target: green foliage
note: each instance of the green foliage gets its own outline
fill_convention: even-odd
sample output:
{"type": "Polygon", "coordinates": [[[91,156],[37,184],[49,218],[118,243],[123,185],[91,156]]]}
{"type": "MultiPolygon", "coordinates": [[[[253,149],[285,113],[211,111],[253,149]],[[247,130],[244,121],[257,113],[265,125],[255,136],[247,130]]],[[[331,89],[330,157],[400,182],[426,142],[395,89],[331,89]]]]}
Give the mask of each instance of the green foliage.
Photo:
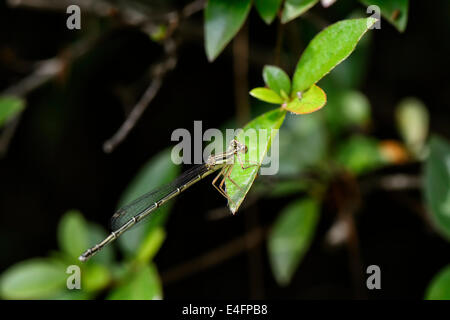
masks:
{"type": "Polygon", "coordinates": [[[88,231],[86,228],[86,223],[80,212],[75,210],[73,210],[66,213],[61,220],[58,229],[58,237],[59,245],[63,252],[71,259],[76,261],[78,257],[87,247],[89,245],[88,240],[88,231]]]}
{"type": "Polygon", "coordinates": [[[408,19],[408,14],[409,0],[361,0],[359,1],[367,6],[373,5],[377,5],[381,11],[381,15],[393,25],[401,32],[404,32],[406,28],[408,19]]]}
{"type": "MultiPolygon", "coordinates": [[[[28,260],[12,266],[0,277],[0,294],[4,299],[91,299],[115,283],[121,284],[110,293],[110,299],[162,299],[162,290],[158,274],[151,261],[163,243],[165,236],[165,232],[162,225],[170,209],[170,205],[160,209],[158,219],[142,222],[141,226],[128,232],[120,238],[122,242],[121,248],[128,257],[129,265],[125,266],[117,264],[114,259],[111,245],[106,247],[102,251],[87,262],[80,265],[81,271],[81,290],[67,290],[66,281],[69,276],[65,271],[69,265],[78,264],[77,257],[92,244],[98,243],[106,237],[107,233],[104,229],[95,224],[86,222],[81,213],[75,210],[69,211],[61,218],[58,229],[58,240],[61,251],[56,254],[59,260],[47,258],[28,260]]],[[[170,162],[170,150],[165,150],[149,161],[139,172],[122,195],[120,203],[124,204],[146,192],[151,188],[171,180],[179,174],[179,167],[170,162]]]]}
{"type": "Polygon", "coordinates": [[[450,264],[443,269],[433,278],[428,287],[425,295],[425,299],[430,300],[450,300],[450,264]]]}
{"type": "Polygon", "coordinates": [[[309,169],[316,167],[327,158],[328,150],[327,128],[323,116],[323,111],[318,112],[301,117],[292,114],[288,115],[280,131],[280,137],[284,137],[279,142],[280,164],[279,174],[285,176],[295,176],[300,174],[309,169]]]}
{"type": "Polygon", "coordinates": [[[115,289],[112,292],[107,298],[110,300],[154,300],[162,298],[162,288],[156,268],[152,263],[148,265],[142,265],[137,268],[137,270],[133,270],[125,277],[120,285],[115,289]]]}
{"type": "Polygon", "coordinates": [[[145,263],[152,260],[152,259],[156,254],[164,241],[165,237],[165,232],[163,228],[160,227],[155,229],[148,233],[146,238],[145,238],[140,246],[138,253],[135,260],[141,263],[145,263]]]}
{"type": "Polygon", "coordinates": [[[255,88],[250,91],[250,95],[262,101],[275,104],[279,104],[283,103],[283,99],[274,91],[270,89],[266,88],[255,88]]]}
{"type": "Polygon", "coordinates": [[[243,25],[251,7],[251,0],[209,0],[205,9],[205,47],[207,56],[209,61],[213,61],[238,32],[242,25],[243,25]]]}
{"type": "Polygon", "coordinates": [[[271,267],[276,280],[281,285],[287,285],[289,282],[309,247],[315,232],[316,227],[319,217],[319,206],[317,202],[311,199],[299,200],[292,203],[281,212],[270,233],[267,246],[271,267]]]}
{"type": "Polygon", "coordinates": [[[286,0],[283,9],[281,21],[284,23],[286,23],[296,18],[308,10],[316,4],[319,0],[286,0]]]}
{"type": "Polygon", "coordinates": [[[291,89],[291,83],[288,75],[281,69],[275,66],[266,65],[263,69],[263,78],[266,85],[284,99],[288,99],[291,89]]]}
{"type": "Polygon", "coordinates": [[[425,165],[425,187],[424,189],[427,205],[431,213],[432,219],[438,230],[448,239],[450,239],[450,144],[441,138],[435,136],[431,139],[430,146],[430,153],[425,165]]]}
{"type": "Polygon", "coordinates": [[[370,102],[366,96],[359,91],[342,89],[342,90],[330,92],[329,96],[330,98],[327,102],[327,107],[325,111],[328,126],[333,135],[337,135],[354,129],[363,130],[367,128],[371,121],[371,109],[370,102]]]}
{"type": "Polygon", "coordinates": [[[261,17],[267,24],[271,24],[275,17],[282,2],[282,0],[254,0],[254,4],[257,10],[261,17]]]}
{"type": "Polygon", "coordinates": [[[297,65],[294,75],[291,96],[295,96],[298,92],[302,92],[309,88],[318,81],[351,54],[359,40],[376,21],[376,19],[370,18],[365,19],[358,19],[344,20],[336,23],[328,27],[314,37],[303,53],[297,65]]]}
{"type": "Polygon", "coordinates": [[[429,131],[429,115],[426,106],[419,100],[415,98],[406,98],[400,102],[396,110],[396,116],[397,126],[400,133],[410,152],[420,159],[424,152],[425,145],[429,131]]]}
{"type": "Polygon", "coordinates": [[[21,112],[22,112],[25,107],[25,101],[19,98],[11,96],[0,96],[0,128],[1,128],[11,119],[17,115],[21,112]]]}
{"type": "Polygon", "coordinates": [[[260,116],[248,123],[237,137],[237,140],[245,144],[248,148],[248,152],[241,157],[244,161],[255,166],[244,169],[236,161],[231,174],[231,178],[239,187],[227,179],[225,182],[228,195],[231,199],[229,203],[229,207],[233,214],[237,211],[253,183],[258,171],[269,148],[273,137],[278,134],[278,130],[283,122],[286,112],[280,109],[276,109],[260,116]],[[248,144],[246,137],[250,138],[254,141],[258,141],[258,143],[248,144]]]}
{"type": "Polygon", "coordinates": [[[385,163],[379,149],[376,139],[359,135],[358,135],[351,138],[340,146],[337,152],[336,158],[337,162],[355,174],[362,174],[380,167],[385,163]]]}
{"type": "Polygon", "coordinates": [[[9,299],[37,299],[49,297],[65,285],[66,281],[65,266],[56,261],[48,259],[31,259],[19,263],[11,267],[3,273],[0,279],[0,294],[2,298],[9,299]]]}
{"type": "Polygon", "coordinates": [[[112,276],[109,270],[106,266],[99,264],[91,264],[88,268],[84,268],[81,279],[82,283],[81,287],[83,291],[90,292],[94,292],[99,291],[107,287],[111,280],[112,280],[112,276]]]}
{"type": "MultiPolygon", "coordinates": [[[[323,107],[327,101],[326,93],[315,84],[351,54],[359,40],[376,20],[371,18],[340,21],[320,32],[309,44],[300,58],[292,80],[283,70],[275,66],[264,66],[263,77],[266,87],[251,89],[250,94],[259,100],[280,105],[249,122],[237,136],[237,140],[247,145],[248,151],[242,158],[247,169],[241,168],[239,161],[235,161],[230,180],[225,180],[227,193],[231,199],[229,207],[233,214],[238,210],[253,184],[259,170],[275,136],[280,128],[285,134],[280,141],[281,163],[281,174],[298,174],[310,169],[319,169],[322,162],[337,162],[357,175],[377,168],[383,164],[376,139],[356,135],[342,143],[332,158],[329,141],[332,129],[366,125],[370,118],[370,105],[364,95],[357,91],[346,88],[342,90],[330,87],[335,108],[331,113],[318,112],[301,118],[287,113],[304,114],[311,113],[323,107]],[[257,142],[248,144],[248,137],[257,142]]],[[[58,237],[61,253],[57,254],[61,261],[50,258],[26,261],[11,267],[0,278],[0,294],[6,298],[33,298],[84,299],[93,298],[107,290],[107,299],[162,299],[162,287],[157,270],[152,261],[164,241],[166,234],[163,226],[171,207],[170,202],[152,213],[152,219],[148,219],[120,237],[118,241],[125,259],[123,263],[116,263],[111,246],[105,248],[88,262],[82,265],[82,291],[68,291],[65,287],[67,265],[75,263],[76,259],[87,247],[102,240],[108,233],[96,224],[86,222],[79,211],[70,211],[62,217],[58,230],[58,237]]],[[[310,246],[319,220],[320,196],[316,195],[308,180],[303,179],[277,183],[271,189],[269,196],[275,197],[296,194],[301,191],[307,194],[307,198],[294,201],[281,211],[268,238],[268,252],[274,276],[280,285],[288,284],[310,246]]],[[[249,13],[252,1],[248,0],[209,0],[204,13],[205,21],[205,48],[208,59],[213,61],[238,32],[249,13]]],[[[132,201],[148,191],[173,180],[180,172],[170,159],[170,150],[165,150],[146,163],[125,190],[119,202],[119,208],[132,201]]],[[[281,20],[285,23],[297,17],[316,4],[319,0],[288,0],[284,2],[281,20]]],[[[282,0],[254,0],[256,9],[266,23],[270,24],[275,18],[282,0]]],[[[1,107],[5,100],[0,100],[0,125],[24,108],[15,100],[8,103],[16,106],[6,113],[1,107]]],[[[166,31],[163,27],[152,35],[158,41],[164,38],[166,31]]],[[[450,202],[432,194],[433,201],[437,199],[439,209],[450,202]]],[[[448,212],[438,213],[447,233],[449,222],[442,217],[448,212]]],[[[436,153],[433,149],[429,161],[438,162],[440,171],[443,165],[436,158],[436,153]]],[[[428,171],[435,178],[434,167],[428,171]]]]}
{"type": "Polygon", "coordinates": [[[294,97],[284,108],[289,111],[298,114],[306,114],[314,112],[322,108],[326,103],[327,98],[325,92],[321,88],[316,85],[314,85],[298,97],[294,97]]]}
{"type": "MultiPolygon", "coordinates": [[[[153,189],[170,182],[176,178],[180,172],[180,167],[174,164],[171,160],[171,153],[169,148],[159,153],[142,167],[130,183],[121,196],[118,207],[121,207],[131,202],[147,192],[153,189]]],[[[121,248],[127,255],[134,256],[138,247],[142,244],[145,237],[155,228],[162,226],[165,222],[174,202],[170,202],[159,208],[152,213],[152,218],[143,221],[120,237],[118,241],[121,248]]]]}

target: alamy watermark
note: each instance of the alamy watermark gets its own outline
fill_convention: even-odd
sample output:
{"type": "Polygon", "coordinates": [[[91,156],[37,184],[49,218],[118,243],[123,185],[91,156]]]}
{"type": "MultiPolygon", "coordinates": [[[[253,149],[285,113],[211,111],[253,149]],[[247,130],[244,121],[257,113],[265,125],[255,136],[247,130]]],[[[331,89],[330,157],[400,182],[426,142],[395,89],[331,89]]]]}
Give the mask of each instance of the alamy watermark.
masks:
{"type": "Polygon", "coordinates": [[[66,283],[67,289],[72,290],[77,289],[81,289],[81,270],[79,266],[77,265],[69,265],[66,270],[66,273],[70,275],[67,278],[66,283]]]}
{"type": "Polygon", "coordinates": [[[173,131],[170,140],[178,142],[172,149],[171,156],[172,162],[176,164],[198,164],[205,163],[211,154],[220,154],[226,151],[228,145],[235,137],[239,137],[241,143],[247,146],[248,152],[242,156],[243,162],[261,163],[260,175],[273,175],[277,174],[279,167],[279,129],[248,129],[244,131],[241,129],[226,129],[225,132],[215,128],[211,128],[203,132],[202,121],[194,121],[194,130],[192,135],[190,131],[184,128],[179,128],[173,131]],[[203,150],[203,142],[209,142],[209,143],[203,150]]]}

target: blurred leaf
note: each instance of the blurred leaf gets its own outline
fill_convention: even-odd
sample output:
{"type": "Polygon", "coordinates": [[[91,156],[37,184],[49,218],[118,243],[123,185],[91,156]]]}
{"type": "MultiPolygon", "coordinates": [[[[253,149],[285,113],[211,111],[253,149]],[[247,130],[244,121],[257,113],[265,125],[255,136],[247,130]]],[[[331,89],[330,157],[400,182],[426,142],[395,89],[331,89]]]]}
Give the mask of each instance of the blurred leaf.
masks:
{"type": "Polygon", "coordinates": [[[415,156],[420,157],[423,151],[429,130],[429,114],[425,105],[419,100],[415,98],[406,98],[400,102],[396,110],[397,127],[403,139],[410,150],[415,156]]]}
{"type": "Polygon", "coordinates": [[[154,29],[156,30],[152,30],[150,34],[150,38],[154,41],[156,42],[160,42],[164,40],[167,34],[167,26],[163,24],[161,24],[154,29]]]}
{"type": "Polygon", "coordinates": [[[381,11],[381,15],[401,32],[402,32],[406,29],[408,18],[408,14],[409,0],[361,0],[359,1],[366,5],[366,6],[375,5],[379,7],[381,11]]]}
{"type": "Polygon", "coordinates": [[[329,98],[328,105],[325,111],[329,128],[335,133],[344,130],[356,128],[364,128],[370,123],[371,117],[371,108],[370,103],[366,96],[359,91],[349,90],[340,90],[340,91],[329,93],[329,98]]]}
{"type": "Polygon", "coordinates": [[[278,108],[260,116],[249,122],[237,136],[237,140],[247,146],[248,151],[245,155],[241,155],[242,161],[252,164],[258,164],[255,166],[249,167],[243,170],[236,159],[231,175],[231,178],[239,187],[232,183],[227,178],[225,181],[226,189],[228,194],[232,201],[229,201],[229,207],[233,214],[237,211],[253,183],[258,171],[275,135],[278,134],[278,130],[282,124],[286,114],[286,112],[278,108]],[[250,143],[246,140],[250,139],[250,143]]]}
{"type": "Polygon", "coordinates": [[[251,7],[251,0],[209,0],[204,11],[205,18],[205,47],[207,56],[209,61],[213,61],[238,32],[242,25],[243,25],[251,7]]]}
{"type": "Polygon", "coordinates": [[[286,23],[296,18],[308,10],[318,2],[320,0],[286,0],[284,6],[284,8],[282,12],[282,17],[281,19],[282,23],[286,23]]]}
{"type": "Polygon", "coordinates": [[[145,263],[149,262],[156,254],[162,245],[166,236],[165,232],[163,228],[156,228],[151,232],[149,233],[141,245],[136,258],[137,261],[145,263]]]}
{"type": "MultiPolygon", "coordinates": [[[[105,246],[99,254],[95,255],[90,259],[88,260],[87,264],[90,264],[91,262],[106,265],[110,265],[113,261],[114,257],[113,250],[112,246],[105,246]]],[[[95,244],[100,242],[108,236],[107,232],[100,226],[96,224],[92,223],[88,223],[88,238],[90,244],[95,244]]]]}
{"type": "Polygon", "coordinates": [[[327,98],[325,92],[321,88],[316,85],[314,85],[306,91],[301,94],[301,98],[295,97],[285,106],[283,104],[283,108],[287,110],[296,114],[306,114],[314,112],[322,108],[326,104],[327,98]]]}
{"type": "Polygon", "coordinates": [[[319,208],[317,203],[311,199],[305,200],[298,200],[290,204],[280,213],[268,238],[268,249],[269,259],[273,273],[279,285],[285,286],[289,283],[305,254],[309,248],[312,241],[319,218],[319,208]]]}
{"type": "Polygon", "coordinates": [[[338,150],[336,160],[344,167],[356,174],[362,174],[380,167],[384,162],[379,150],[377,140],[367,137],[358,135],[352,137],[343,143],[338,150]]]}
{"type": "Polygon", "coordinates": [[[306,181],[294,180],[292,181],[282,181],[278,182],[270,188],[270,192],[267,196],[271,198],[282,197],[300,193],[306,191],[308,188],[308,184],[306,181]]]}
{"type": "Polygon", "coordinates": [[[282,0],[254,0],[254,3],[257,10],[261,17],[267,24],[271,24],[275,17],[281,4],[282,0]]]}
{"type": "Polygon", "coordinates": [[[450,241],[450,143],[436,136],[431,139],[430,146],[430,153],[425,165],[425,194],[427,205],[431,212],[432,218],[439,231],[450,241]]]}
{"type": "Polygon", "coordinates": [[[295,97],[298,92],[303,92],[314,84],[350,55],[355,48],[357,43],[366,32],[370,26],[376,22],[376,19],[370,18],[365,19],[358,19],[344,20],[331,25],[315,36],[304,51],[299,61],[294,74],[291,96],[295,97]]]}
{"type": "Polygon", "coordinates": [[[82,290],[89,292],[93,292],[101,290],[105,288],[109,284],[111,279],[111,275],[108,269],[104,266],[97,264],[90,264],[84,268],[82,274],[81,278],[82,282],[81,286],[82,290]]]}
{"type": "Polygon", "coordinates": [[[450,300],[450,264],[443,269],[433,278],[428,287],[426,291],[425,299],[430,300],[450,300]]]}
{"type": "Polygon", "coordinates": [[[320,162],[326,158],[327,154],[328,145],[326,128],[323,119],[323,112],[321,111],[301,117],[292,114],[288,114],[284,123],[280,131],[280,136],[284,138],[279,140],[279,156],[280,166],[278,174],[288,176],[297,175],[310,168],[318,166],[320,162]]]}
{"type": "Polygon", "coordinates": [[[156,268],[152,263],[148,265],[142,265],[138,267],[138,270],[131,272],[127,278],[123,280],[122,284],[118,287],[106,298],[112,300],[153,300],[162,299],[162,289],[160,280],[156,268]]]}
{"type": "Polygon", "coordinates": [[[66,253],[68,257],[75,260],[86,250],[89,244],[88,241],[88,235],[87,226],[85,220],[80,212],[75,210],[71,210],[64,214],[59,223],[58,230],[58,239],[59,245],[62,251],[66,253]]]}
{"type": "Polygon", "coordinates": [[[3,273],[0,279],[0,294],[3,299],[44,299],[54,294],[65,287],[67,275],[63,265],[50,259],[32,259],[20,262],[12,266],[3,273]]]}
{"type": "Polygon", "coordinates": [[[291,85],[289,77],[283,70],[275,66],[266,65],[263,69],[263,75],[264,81],[267,86],[278,94],[281,98],[287,99],[289,96],[291,88],[291,85]]]}
{"type": "Polygon", "coordinates": [[[25,101],[22,99],[17,97],[9,96],[0,96],[0,128],[1,128],[11,119],[22,111],[25,107],[25,101]]]}
{"type": "Polygon", "coordinates": [[[259,87],[260,88],[255,88],[250,91],[250,95],[262,101],[275,104],[279,104],[283,103],[283,99],[275,92],[272,90],[267,88],[259,87]]]}
{"type": "MultiPolygon", "coordinates": [[[[123,207],[126,204],[131,202],[140,196],[154,189],[170,182],[176,178],[180,172],[180,166],[175,165],[171,159],[171,149],[166,149],[155,156],[141,168],[135,177],[128,186],[121,197],[119,203],[119,207],[123,207]]],[[[162,206],[151,213],[152,218],[143,220],[137,225],[122,235],[118,240],[120,247],[127,255],[134,256],[137,250],[144,239],[153,229],[164,224],[173,205],[173,201],[169,201],[166,205],[162,206]]]]}

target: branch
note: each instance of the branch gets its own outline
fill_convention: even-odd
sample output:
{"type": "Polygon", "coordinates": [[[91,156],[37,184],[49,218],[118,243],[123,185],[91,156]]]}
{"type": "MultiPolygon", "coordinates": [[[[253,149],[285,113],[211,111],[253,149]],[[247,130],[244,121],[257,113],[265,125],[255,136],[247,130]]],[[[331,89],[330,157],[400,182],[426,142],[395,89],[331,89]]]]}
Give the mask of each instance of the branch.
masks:
{"type": "Polygon", "coordinates": [[[104,143],[103,148],[104,152],[110,153],[127,137],[129,133],[134,127],[148,106],[157,94],[162,86],[163,80],[167,73],[175,68],[177,61],[175,53],[175,42],[170,38],[166,40],[165,49],[167,57],[163,62],[154,67],[153,79],[141,98],[133,108],[127,118],[116,133],[104,143]]]}
{"type": "MultiPolygon", "coordinates": [[[[0,95],[11,95],[23,98],[31,92],[62,73],[67,63],[66,59],[68,55],[73,59],[83,54],[92,43],[91,38],[78,43],[64,51],[70,54],[63,54],[50,59],[45,60],[35,63],[35,70],[17,83],[5,89],[0,95]]],[[[7,123],[0,138],[0,157],[4,156],[7,152],[8,148],[20,121],[20,115],[18,115],[7,123]]]]}

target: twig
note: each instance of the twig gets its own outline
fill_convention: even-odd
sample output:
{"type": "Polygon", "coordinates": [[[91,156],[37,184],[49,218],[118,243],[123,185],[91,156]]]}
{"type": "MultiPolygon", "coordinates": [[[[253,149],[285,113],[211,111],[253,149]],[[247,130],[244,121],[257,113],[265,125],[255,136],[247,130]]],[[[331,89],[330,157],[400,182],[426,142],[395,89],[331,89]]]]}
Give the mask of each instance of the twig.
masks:
{"type": "Polygon", "coordinates": [[[165,46],[166,59],[161,63],[155,67],[155,71],[153,73],[153,78],[151,83],[139,101],[133,108],[127,118],[115,134],[103,144],[103,149],[105,153],[110,153],[127,137],[129,133],[134,127],[148,106],[157,94],[162,86],[163,80],[167,73],[175,68],[177,62],[176,51],[176,44],[172,36],[174,32],[178,27],[182,19],[184,19],[201,10],[204,6],[206,2],[205,0],[197,0],[185,6],[180,13],[175,11],[167,14],[168,26],[165,37],[165,46]]]}
{"type": "Polygon", "coordinates": [[[256,246],[264,239],[266,233],[264,229],[260,228],[256,228],[247,233],[242,236],[238,237],[233,240],[198,257],[174,267],[162,273],[162,280],[164,284],[174,282],[191,275],[218,264],[256,246]]]}
{"type": "MultiPolygon", "coordinates": [[[[64,64],[59,58],[53,58],[37,63],[37,67],[34,72],[14,85],[11,86],[3,91],[0,95],[10,95],[19,97],[23,97],[31,91],[42,85],[62,71],[64,64]]],[[[7,152],[11,141],[13,137],[20,121],[21,115],[19,114],[9,121],[6,125],[0,137],[0,157],[3,157],[7,152]]]]}
{"type": "MultiPolygon", "coordinates": [[[[17,83],[5,89],[0,95],[11,95],[23,98],[31,92],[44,84],[48,81],[62,73],[67,62],[66,60],[67,56],[63,53],[62,55],[35,63],[35,70],[30,74],[17,83]]],[[[21,115],[18,115],[7,123],[0,138],[0,157],[4,156],[7,152],[8,148],[20,121],[21,115]]],[[[69,53],[72,59],[82,55],[92,43],[92,39],[87,39],[87,40],[79,42],[69,49],[64,51],[69,53]]]]}
{"type": "Polygon", "coordinates": [[[170,38],[166,40],[165,50],[166,49],[167,58],[161,63],[154,68],[153,78],[150,84],[138,102],[133,108],[127,118],[116,133],[104,143],[103,148],[104,152],[109,153],[113,151],[127,136],[129,132],[133,129],[139,119],[158,92],[162,85],[164,78],[168,72],[174,69],[177,61],[175,53],[175,43],[173,39],[170,38]]]}

